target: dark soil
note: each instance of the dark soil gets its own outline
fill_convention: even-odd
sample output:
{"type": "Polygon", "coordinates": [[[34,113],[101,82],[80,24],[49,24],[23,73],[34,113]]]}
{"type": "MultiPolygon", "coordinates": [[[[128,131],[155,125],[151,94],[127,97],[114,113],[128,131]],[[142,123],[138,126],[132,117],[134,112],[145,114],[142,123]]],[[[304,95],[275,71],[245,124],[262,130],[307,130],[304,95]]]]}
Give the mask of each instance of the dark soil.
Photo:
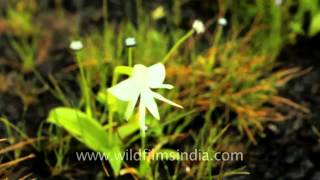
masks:
{"type": "Polygon", "coordinates": [[[258,145],[250,147],[246,156],[246,164],[251,175],[247,176],[232,177],[227,179],[238,180],[247,179],[252,180],[261,179],[272,180],[276,179],[285,180],[320,180],[320,136],[317,132],[320,128],[320,77],[320,55],[319,46],[320,36],[317,36],[311,39],[300,39],[297,45],[285,47],[278,59],[283,67],[301,67],[305,69],[312,67],[312,71],[291,81],[281,93],[285,97],[289,98],[306,106],[310,109],[311,114],[302,116],[298,113],[291,119],[284,122],[270,124],[266,130],[266,137],[258,139],[258,145]]]}

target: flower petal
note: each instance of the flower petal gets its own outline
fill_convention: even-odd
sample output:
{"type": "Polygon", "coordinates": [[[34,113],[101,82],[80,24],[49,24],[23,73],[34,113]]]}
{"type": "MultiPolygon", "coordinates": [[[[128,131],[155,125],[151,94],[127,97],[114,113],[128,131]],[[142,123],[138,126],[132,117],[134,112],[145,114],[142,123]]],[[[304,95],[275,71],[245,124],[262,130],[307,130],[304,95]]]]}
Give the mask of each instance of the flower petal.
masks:
{"type": "Polygon", "coordinates": [[[168,89],[172,89],[175,87],[169,84],[161,84],[155,87],[152,88],[161,88],[168,89]]]}
{"type": "Polygon", "coordinates": [[[150,88],[156,88],[164,82],[165,78],[165,68],[163,64],[161,63],[157,63],[147,68],[148,78],[148,84],[150,88]]]}
{"type": "Polygon", "coordinates": [[[160,117],[157,105],[153,97],[152,91],[148,88],[143,91],[142,90],[141,96],[140,103],[142,103],[149,111],[155,118],[159,120],[160,118],[160,117]]]}
{"type": "Polygon", "coordinates": [[[110,93],[119,99],[123,101],[128,101],[133,100],[138,96],[140,92],[139,93],[139,88],[135,85],[134,81],[130,78],[129,78],[112,87],[108,89],[109,94],[110,93]]]}
{"type": "Polygon", "coordinates": [[[145,105],[144,107],[143,103],[140,102],[139,107],[139,122],[140,128],[141,130],[145,130],[145,105]]]}
{"type": "Polygon", "coordinates": [[[128,121],[132,115],[134,111],[134,109],[139,97],[139,94],[136,94],[136,97],[129,102],[127,108],[126,107],[125,117],[128,121]]]}
{"type": "Polygon", "coordinates": [[[157,93],[153,92],[152,93],[154,98],[155,98],[162,101],[174,106],[179,107],[177,108],[182,108],[183,110],[183,107],[181,105],[177,104],[172,101],[169,100],[165,98],[161,95],[157,93]]]}

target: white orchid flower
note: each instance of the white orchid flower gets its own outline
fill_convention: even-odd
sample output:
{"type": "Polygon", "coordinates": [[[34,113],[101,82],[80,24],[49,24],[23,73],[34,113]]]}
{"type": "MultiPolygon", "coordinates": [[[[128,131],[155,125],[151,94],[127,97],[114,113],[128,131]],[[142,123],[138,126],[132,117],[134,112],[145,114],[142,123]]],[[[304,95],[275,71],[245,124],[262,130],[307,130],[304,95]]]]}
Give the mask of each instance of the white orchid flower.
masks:
{"type": "Polygon", "coordinates": [[[135,65],[133,68],[132,76],[129,78],[112,87],[107,91],[122,101],[130,101],[125,114],[126,119],[129,119],[133,113],[135,106],[140,96],[139,111],[139,118],[140,128],[144,130],[145,128],[145,112],[147,108],[152,115],[152,116],[159,120],[160,117],[157,105],[155,99],[163,101],[171,105],[181,108],[183,107],[165,98],[161,95],[157,93],[152,91],[151,89],[163,88],[172,90],[173,86],[168,84],[163,84],[165,77],[165,68],[162,63],[158,63],[149,67],[139,64],[135,65]]]}

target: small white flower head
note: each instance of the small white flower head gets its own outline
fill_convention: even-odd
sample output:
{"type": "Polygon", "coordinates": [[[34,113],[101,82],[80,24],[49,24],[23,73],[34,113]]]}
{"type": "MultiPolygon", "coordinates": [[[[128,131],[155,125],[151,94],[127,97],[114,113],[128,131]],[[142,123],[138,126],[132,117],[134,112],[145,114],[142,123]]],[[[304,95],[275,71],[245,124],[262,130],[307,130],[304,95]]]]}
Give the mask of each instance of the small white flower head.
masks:
{"type": "Polygon", "coordinates": [[[222,26],[226,26],[228,23],[226,19],[224,18],[219,18],[218,20],[218,24],[222,26]]]}
{"type": "Polygon", "coordinates": [[[125,39],[125,45],[128,47],[134,47],[136,45],[136,41],[135,38],[131,37],[129,37],[125,39]]]}
{"type": "Polygon", "coordinates": [[[83,45],[81,41],[72,41],[70,44],[70,48],[73,50],[79,50],[83,48],[83,45]]]}
{"type": "Polygon", "coordinates": [[[282,4],[282,0],[275,0],[275,4],[278,6],[280,6],[282,4]]]}
{"type": "Polygon", "coordinates": [[[139,117],[140,129],[146,131],[145,121],[145,117],[146,109],[150,112],[153,117],[159,120],[160,117],[157,105],[155,99],[160,100],[176,107],[183,108],[183,107],[165,98],[161,95],[153,91],[153,89],[163,88],[166,89],[172,89],[174,86],[167,84],[163,84],[165,77],[165,68],[162,63],[158,63],[149,67],[139,64],[135,65],[133,68],[132,76],[116,85],[108,89],[108,92],[119,99],[123,101],[128,101],[128,106],[126,110],[125,115],[126,119],[129,119],[132,115],[139,98],[139,117]]]}
{"type": "Polygon", "coordinates": [[[194,30],[195,30],[197,34],[201,34],[205,32],[205,27],[202,21],[198,20],[196,20],[194,21],[192,26],[194,30]]]}

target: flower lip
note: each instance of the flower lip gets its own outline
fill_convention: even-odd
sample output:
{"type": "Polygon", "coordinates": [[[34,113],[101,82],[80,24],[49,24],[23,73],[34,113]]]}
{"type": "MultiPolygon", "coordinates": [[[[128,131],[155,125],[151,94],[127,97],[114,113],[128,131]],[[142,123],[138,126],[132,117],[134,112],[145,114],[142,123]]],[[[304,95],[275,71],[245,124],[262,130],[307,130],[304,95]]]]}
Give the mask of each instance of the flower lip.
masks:
{"type": "Polygon", "coordinates": [[[147,67],[145,67],[145,66],[141,64],[138,64],[133,67],[132,79],[133,78],[136,84],[139,88],[147,88],[149,87],[148,82],[148,76],[147,67]]]}

